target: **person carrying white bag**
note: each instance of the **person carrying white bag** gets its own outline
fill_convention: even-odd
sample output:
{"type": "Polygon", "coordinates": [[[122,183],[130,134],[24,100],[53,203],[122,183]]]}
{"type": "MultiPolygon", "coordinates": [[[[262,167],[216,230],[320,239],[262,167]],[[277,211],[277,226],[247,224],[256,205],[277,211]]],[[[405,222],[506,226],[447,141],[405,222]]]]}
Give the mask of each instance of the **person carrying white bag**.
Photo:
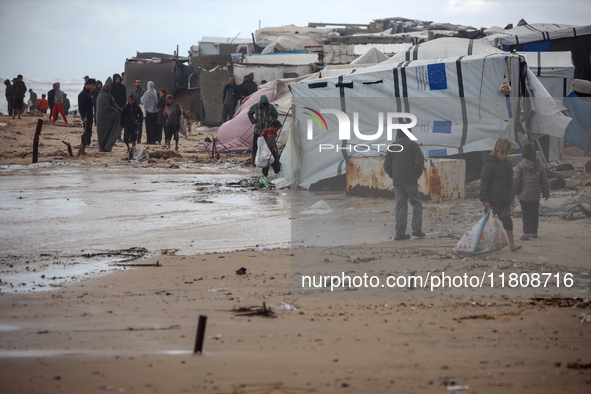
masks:
{"type": "Polygon", "coordinates": [[[259,138],[257,152],[255,160],[255,164],[262,169],[262,173],[264,177],[268,177],[269,168],[271,165],[276,175],[280,171],[281,167],[279,161],[279,156],[276,142],[279,129],[281,128],[281,122],[277,120],[273,120],[270,124],[270,127],[264,130],[259,138]]]}
{"type": "Polygon", "coordinates": [[[485,214],[489,207],[502,223],[507,235],[508,240],[511,251],[517,251],[523,247],[514,243],[513,228],[513,223],[511,217],[511,208],[514,204],[513,183],[513,168],[507,157],[513,146],[510,140],[503,138],[499,138],[496,143],[490,155],[485,154],[484,159],[484,164],[481,174],[480,199],[485,207],[485,214]]]}

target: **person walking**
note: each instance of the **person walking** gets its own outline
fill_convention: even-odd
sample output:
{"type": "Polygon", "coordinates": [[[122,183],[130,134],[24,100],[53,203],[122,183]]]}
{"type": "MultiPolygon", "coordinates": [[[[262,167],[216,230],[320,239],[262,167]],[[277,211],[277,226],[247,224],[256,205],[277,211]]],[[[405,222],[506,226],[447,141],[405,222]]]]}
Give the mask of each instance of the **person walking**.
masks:
{"type": "Polygon", "coordinates": [[[511,217],[511,208],[514,204],[513,181],[513,167],[507,158],[512,148],[512,144],[510,140],[503,138],[499,138],[496,142],[492,152],[484,156],[484,163],[481,174],[480,198],[485,208],[485,213],[490,207],[494,214],[498,216],[507,234],[511,251],[517,251],[523,247],[514,243],[513,224],[511,217]]]}
{"type": "Polygon", "coordinates": [[[248,112],[248,117],[250,121],[254,126],[254,130],[251,161],[251,165],[254,165],[257,149],[257,140],[264,129],[269,128],[271,122],[278,119],[278,113],[275,107],[271,104],[270,104],[266,95],[261,95],[259,102],[251,106],[248,112]]]}
{"type": "Polygon", "coordinates": [[[418,144],[412,140],[403,132],[399,130],[397,134],[397,139],[393,145],[396,149],[388,149],[383,166],[385,171],[393,181],[395,197],[395,202],[396,234],[394,239],[398,241],[410,239],[410,235],[406,234],[408,215],[408,200],[413,207],[412,219],[412,235],[421,238],[427,236],[422,231],[422,212],[423,208],[421,199],[418,192],[418,180],[422,174],[424,169],[424,157],[418,144]],[[397,148],[402,147],[401,151],[397,148]]]}
{"type": "Polygon", "coordinates": [[[58,112],[63,118],[65,123],[68,124],[67,119],[63,107],[63,93],[60,88],[60,83],[56,82],[53,86],[54,86],[54,106],[52,111],[53,123],[57,122],[58,112]]]}
{"type": "Polygon", "coordinates": [[[537,158],[535,148],[530,142],[522,146],[522,152],[523,160],[516,166],[513,177],[513,184],[514,192],[520,203],[522,212],[523,230],[523,235],[520,239],[526,241],[532,238],[538,238],[539,213],[540,201],[540,192],[547,201],[549,197],[549,184],[547,175],[545,169],[537,158]]]}

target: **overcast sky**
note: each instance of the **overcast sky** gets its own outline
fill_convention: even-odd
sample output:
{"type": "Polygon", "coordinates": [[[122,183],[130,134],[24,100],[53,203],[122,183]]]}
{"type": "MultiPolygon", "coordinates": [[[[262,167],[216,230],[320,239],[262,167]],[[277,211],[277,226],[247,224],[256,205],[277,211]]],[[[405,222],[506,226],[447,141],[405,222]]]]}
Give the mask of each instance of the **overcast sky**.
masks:
{"type": "Polygon", "coordinates": [[[373,0],[300,0],[296,2],[231,0],[186,1],[174,0],[157,1],[67,0],[0,0],[0,78],[14,77],[20,73],[27,79],[66,79],[81,78],[86,74],[105,80],[106,76],[123,71],[126,58],[134,57],[137,51],[173,53],[178,43],[180,55],[186,56],[191,45],[196,45],[203,36],[216,36],[249,38],[259,26],[266,27],[288,25],[307,26],[308,22],[353,23],[368,23],[375,19],[396,17],[470,25],[477,28],[515,24],[522,18],[529,23],[556,23],[578,25],[591,24],[591,0],[445,0],[395,1],[373,0]]]}

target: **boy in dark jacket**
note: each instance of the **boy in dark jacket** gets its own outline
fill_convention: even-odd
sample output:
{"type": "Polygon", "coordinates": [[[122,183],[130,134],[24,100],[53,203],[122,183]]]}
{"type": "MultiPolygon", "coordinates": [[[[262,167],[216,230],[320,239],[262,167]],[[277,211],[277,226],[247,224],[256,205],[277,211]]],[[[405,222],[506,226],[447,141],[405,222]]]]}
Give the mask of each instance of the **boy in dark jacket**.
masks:
{"type": "Polygon", "coordinates": [[[514,200],[513,189],[513,169],[511,164],[507,159],[512,147],[511,142],[507,139],[503,138],[499,138],[496,143],[494,148],[490,155],[485,154],[484,159],[484,164],[481,174],[480,199],[485,207],[485,211],[490,207],[503,223],[503,227],[506,231],[511,251],[519,250],[523,246],[514,244],[513,227],[513,223],[510,215],[514,200]]]}
{"type": "Polygon", "coordinates": [[[524,233],[520,240],[529,240],[530,238],[538,238],[539,209],[540,203],[540,191],[544,197],[546,201],[549,197],[549,184],[545,169],[536,157],[536,152],[534,146],[529,143],[522,147],[523,160],[519,163],[515,169],[513,180],[514,192],[519,199],[522,210],[523,231],[524,233]]]}
{"type": "Polygon", "coordinates": [[[120,124],[124,129],[124,141],[127,147],[130,158],[131,158],[133,150],[135,150],[138,130],[138,124],[143,121],[143,114],[138,104],[136,104],[134,97],[130,95],[128,98],[128,103],[123,107],[120,124]],[[130,142],[132,145],[130,148],[130,142]]]}
{"type": "Polygon", "coordinates": [[[84,131],[81,137],[81,144],[77,156],[80,157],[85,155],[85,147],[91,144],[94,111],[94,106],[92,101],[91,92],[95,87],[96,81],[93,79],[88,79],[84,88],[78,96],[78,107],[84,126],[84,131]]]}

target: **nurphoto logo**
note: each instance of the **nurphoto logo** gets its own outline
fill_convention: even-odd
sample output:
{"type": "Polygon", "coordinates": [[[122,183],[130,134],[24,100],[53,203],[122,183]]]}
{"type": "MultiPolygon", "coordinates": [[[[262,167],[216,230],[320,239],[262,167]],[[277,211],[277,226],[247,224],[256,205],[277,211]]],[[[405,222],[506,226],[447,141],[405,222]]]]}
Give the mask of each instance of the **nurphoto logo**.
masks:
{"type": "MultiPolygon", "coordinates": [[[[307,122],[307,140],[313,140],[314,132],[314,120],[318,125],[321,132],[330,132],[325,117],[321,114],[330,114],[336,116],[338,124],[338,140],[343,141],[351,140],[353,134],[356,139],[363,141],[378,141],[382,139],[385,129],[387,141],[394,141],[396,138],[394,131],[400,130],[406,134],[409,139],[416,141],[417,139],[409,129],[413,127],[417,124],[417,119],[415,115],[409,113],[399,112],[377,112],[377,131],[369,134],[362,133],[359,128],[359,122],[360,116],[358,112],[353,112],[353,122],[348,115],[343,111],[332,109],[322,109],[318,111],[308,107],[303,107],[311,112],[303,112],[310,117],[307,122]],[[404,124],[403,119],[410,119],[410,122],[404,124]]],[[[353,151],[361,153],[373,150],[381,151],[381,146],[392,152],[399,152],[403,150],[402,146],[394,144],[392,145],[383,143],[346,145],[343,146],[336,144],[323,143],[319,145],[319,151],[328,150],[334,150],[338,151],[342,150],[353,151]]]]}

